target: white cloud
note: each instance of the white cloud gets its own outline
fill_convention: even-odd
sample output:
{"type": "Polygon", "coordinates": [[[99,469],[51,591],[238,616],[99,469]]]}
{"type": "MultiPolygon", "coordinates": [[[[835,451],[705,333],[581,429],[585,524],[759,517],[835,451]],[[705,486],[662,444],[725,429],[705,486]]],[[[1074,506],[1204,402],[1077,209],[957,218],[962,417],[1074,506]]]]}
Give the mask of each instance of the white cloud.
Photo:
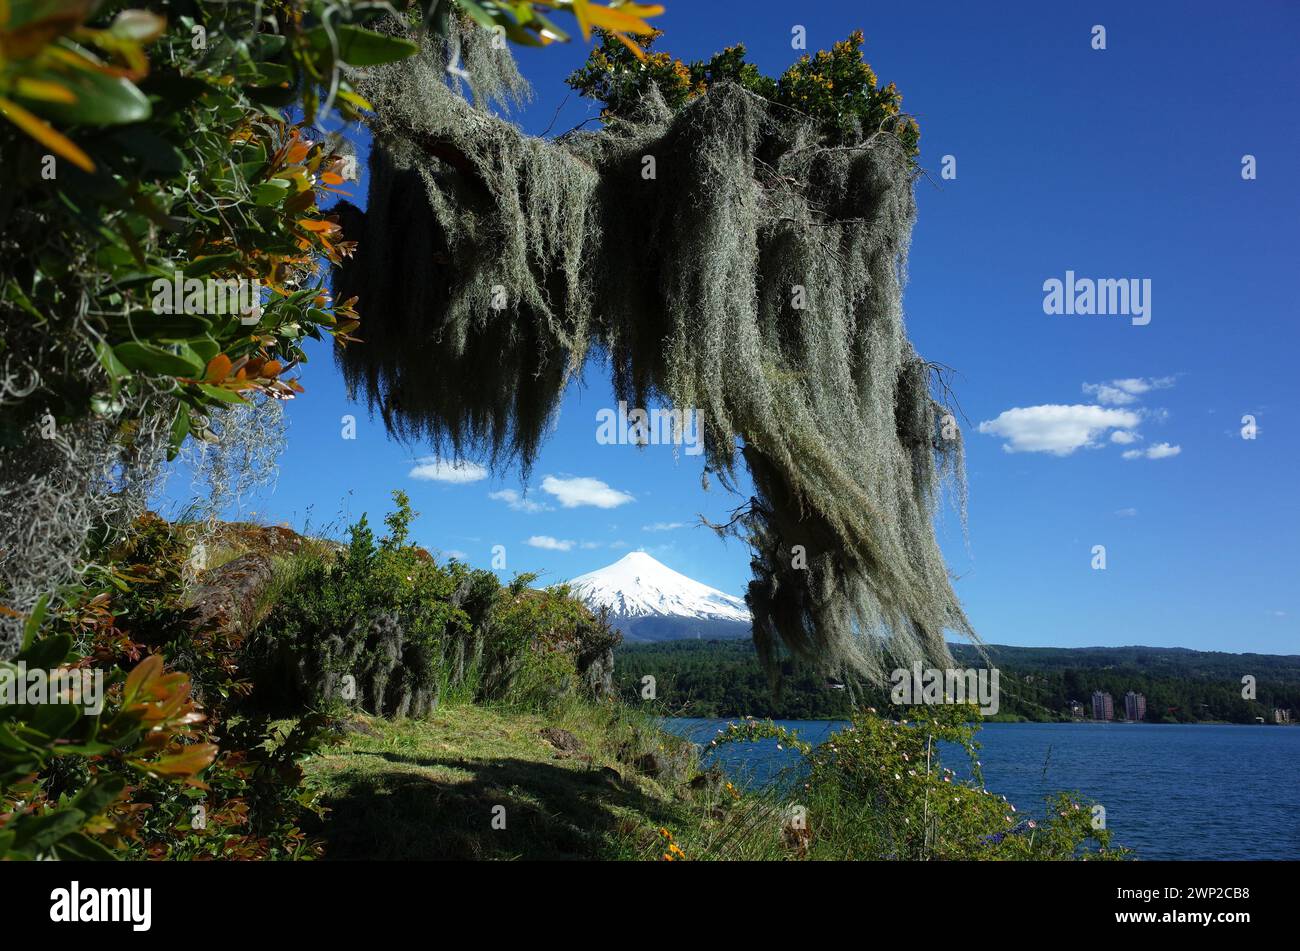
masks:
{"type": "Polygon", "coordinates": [[[590,550],[602,548],[602,543],[589,541],[585,541],[580,544],[581,549],[590,550]]]}
{"type": "Polygon", "coordinates": [[[1137,401],[1139,397],[1152,390],[1173,387],[1176,378],[1169,376],[1160,378],[1133,378],[1119,379],[1101,383],[1084,383],[1082,389],[1084,393],[1094,396],[1099,403],[1113,405],[1129,405],[1137,401]]]}
{"type": "Polygon", "coordinates": [[[1138,433],[1125,430],[1117,430],[1110,435],[1110,441],[1117,444],[1126,445],[1134,443],[1142,438],[1138,433]]]}
{"type": "Polygon", "coordinates": [[[1115,511],[1114,514],[1119,517],[1136,517],[1139,511],[1135,508],[1129,507],[1131,508],[1123,508],[1115,511]]]}
{"type": "Polygon", "coordinates": [[[465,552],[455,549],[443,551],[442,553],[446,559],[453,559],[468,563],[469,557],[465,552]]]}
{"type": "Polygon", "coordinates": [[[1005,411],[993,420],[980,422],[978,432],[997,436],[1005,440],[1003,448],[1009,452],[1044,452],[1061,456],[1069,455],[1080,448],[1095,445],[1097,438],[1108,429],[1130,430],[1137,426],[1141,418],[1137,412],[1091,405],[1068,405],[1051,404],[1029,407],[1018,407],[1005,411]]]}
{"type": "Polygon", "coordinates": [[[417,460],[415,465],[408,474],[410,478],[426,481],[436,481],[457,484],[471,483],[487,478],[488,470],[479,464],[463,460],[451,461],[443,460],[436,457],[424,457],[417,460]]]}
{"type": "Polygon", "coordinates": [[[585,477],[560,478],[548,475],[543,480],[541,486],[542,490],[554,496],[565,509],[588,505],[604,509],[614,508],[635,500],[632,495],[615,489],[604,482],[593,478],[585,477]]]}
{"type": "Polygon", "coordinates": [[[682,522],[658,522],[643,526],[643,531],[652,532],[656,532],[671,531],[686,527],[686,523],[682,522]]]}
{"type": "Polygon", "coordinates": [[[550,506],[525,497],[518,491],[514,489],[505,489],[489,493],[489,498],[506,503],[511,510],[532,513],[554,510],[550,506]]]}
{"type": "Polygon", "coordinates": [[[1181,446],[1161,442],[1144,449],[1129,450],[1122,454],[1123,458],[1131,460],[1140,458],[1159,459],[1175,456],[1181,453],[1181,446]]]}
{"type": "Polygon", "coordinates": [[[624,548],[628,547],[627,542],[621,539],[610,543],[608,547],[615,550],[624,548]]]}
{"type": "Polygon", "coordinates": [[[568,540],[557,539],[551,536],[538,535],[529,537],[524,544],[537,548],[546,550],[567,552],[573,549],[575,542],[568,540]]]}

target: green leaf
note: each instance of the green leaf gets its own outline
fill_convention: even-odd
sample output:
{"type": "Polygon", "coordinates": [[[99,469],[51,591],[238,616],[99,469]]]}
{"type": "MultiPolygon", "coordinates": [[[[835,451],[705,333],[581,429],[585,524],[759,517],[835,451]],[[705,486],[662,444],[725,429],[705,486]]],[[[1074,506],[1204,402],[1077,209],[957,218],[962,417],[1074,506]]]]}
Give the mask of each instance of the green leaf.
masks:
{"type": "Polygon", "coordinates": [[[53,739],[63,738],[71,731],[83,713],[82,707],[67,703],[45,703],[33,707],[28,721],[31,728],[53,739]]]}
{"type": "Polygon", "coordinates": [[[286,84],[292,85],[295,77],[295,71],[289,66],[273,63],[258,63],[249,79],[250,85],[254,85],[271,87],[286,84]]]}
{"type": "Polygon", "coordinates": [[[189,408],[180,404],[171,429],[169,446],[166,459],[171,462],[179,452],[180,447],[191,430],[191,418],[189,408]]]}
{"type": "Polygon", "coordinates": [[[205,369],[210,361],[221,352],[221,346],[209,335],[187,341],[189,347],[205,369]]]}
{"type": "Polygon", "coordinates": [[[65,634],[58,634],[35,641],[14,657],[13,662],[23,661],[31,668],[39,668],[51,669],[64,663],[69,657],[72,646],[72,637],[65,634]]]}
{"type": "Polygon", "coordinates": [[[78,831],[88,818],[83,812],[72,809],[58,811],[30,819],[21,823],[15,831],[14,848],[39,853],[47,851],[56,842],[66,836],[78,831]]]}
{"type": "Polygon", "coordinates": [[[70,803],[71,807],[80,810],[88,816],[96,816],[118,798],[127,785],[121,776],[104,776],[95,780],[79,792],[70,803]]]}
{"type": "Polygon", "coordinates": [[[248,402],[237,391],[207,384],[198,384],[198,389],[203,393],[213,399],[229,403],[244,404],[248,402]]]}
{"type": "Polygon", "coordinates": [[[469,16],[485,28],[491,30],[496,28],[497,20],[475,0],[456,0],[456,4],[462,8],[469,16]]]}
{"type": "Polygon", "coordinates": [[[21,309],[39,321],[44,322],[45,318],[35,307],[21,287],[11,279],[5,284],[3,297],[15,304],[21,309]]]}
{"type": "Polygon", "coordinates": [[[206,365],[188,348],[182,345],[177,353],[155,345],[136,341],[129,341],[113,347],[114,356],[125,366],[134,371],[164,376],[179,377],[197,377],[202,375],[206,365]]]}
{"type": "Polygon", "coordinates": [[[24,636],[20,649],[20,653],[28,650],[33,643],[46,616],[49,599],[49,594],[41,596],[33,608],[24,625],[24,636]]]}
{"type": "Polygon", "coordinates": [[[223,253],[210,255],[193,260],[184,270],[185,277],[188,279],[192,277],[200,277],[222,268],[235,264],[240,260],[241,256],[240,252],[227,252],[223,253]]]}
{"type": "Polygon", "coordinates": [[[258,35],[255,41],[256,51],[259,58],[263,60],[272,60],[285,48],[288,38],[281,34],[263,33],[258,35]]]}
{"type": "Polygon", "coordinates": [[[559,42],[569,42],[570,38],[569,34],[540,12],[534,10],[534,20],[552,36],[559,42]]]}
{"type": "Polygon", "coordinates": [[[79,831],[63,837],[53,847],[54,854],[64,861],[118,861],[118,856],[101,843],[79,831]]]}
{"type": "Polygon", "coordinates": [[[140,336],[151,341],[182,342],[206,335],[212,329],[212,321],[202,316],[186,314],[157,314],[145,311],[136,313],[129,321],[125,319],[110,322],[110,335],[121,337],[140,336]]]}
{"type": "Polygon", "coordinates": [[[102,342],[97,345],[97,352],[101,363],[113,381],[129,376],[131,371],[115,356],[111,347],[106,342],[102,342]]]}
{"type": "MultiPolygon", "coordinates": [[[[151,116],[151,106],[144,94],[129,80],[92,69],[75,69],[63,70],[44,69],[33,71],[32,78],[57,84],[71,91],[76,98],[75,102],[63,103],[22,99],[32,111],[60,123],[99,126],[112,125],[143,121],[151,116]]],[[[94,62],[84,50],[67,40],[60,40],[59,45],[94,62]]]]}
{"type": "MultiPolygon", "coordinates": [[[[340,24],[335,29],[338,46],[338,60],[353,66],[364,66],[379,65],[400,60],[418,52],[418,45],[403,38],[382,34],[347,24],[340,24]]],[[[325,50],[329,48],[328,39],[322,27],[311,31],[313,45],[320,46],[315,34],[320,31],[325,50]]]]}
{"type": "Polygon", "coordinates": [[[272,206],[280,203],[289,193],[289,183],[281,179],[271,179],[255,187],[253,191],[253,197],[256,204],[260,206],[272,206]]]}

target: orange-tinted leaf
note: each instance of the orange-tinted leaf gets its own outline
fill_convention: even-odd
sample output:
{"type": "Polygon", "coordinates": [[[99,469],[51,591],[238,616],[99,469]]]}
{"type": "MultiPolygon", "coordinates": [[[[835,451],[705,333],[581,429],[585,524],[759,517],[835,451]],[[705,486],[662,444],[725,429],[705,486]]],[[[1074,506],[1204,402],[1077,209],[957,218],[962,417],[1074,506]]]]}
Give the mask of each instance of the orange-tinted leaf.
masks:
{"type": "MultiPolygon", "coordinates": [[[[609,31],[639,34],[650,34],[656,31],[639,16],[626,12],[631,6],[617,8],[586,4],[586,20],[609,31]]],[[[635,5],[636,12],[644,16],[660,15],[665,9],[661,6],[635,5]]],[[[575,0],[575,14],[579,6],[575,0]]]]}
{"type": "Polygon", "coordinates": [[[0,113],[33,138],[53,151],[87,172],[93,172],[96,167],[88,155],[74,143],[43,120],[7,99],[0,97],[0,113]]]}
{"type": "Polygon", "coordinates": [[[208,363],[204,377],[205,382],[213,383],[223,381],[229,376],[232,365],[230,358],[224,354],[219,354],[208,363]]]}
{"type": "Polygon", "coordinates": [[[71,90],[54,82],[23,77],[19,77],[16,81],[13,88],[15,93],[25,98],[49,102],[68,103],[76,103],[76,94],[71,90]]]}
{"type": "Polygon", "coordinates": [[[89,4],[70,4],[72,8],[23,24],[17,28],[0,33],[0,51],[8,59],[26,59],[39,53],[55,39],[72,31],[84,20],[89,4]]]}
{"type": "Polygon", "coordinates": [[[163,665],[161,656],[157,654],[152,654],[135,667],[128,676],[124,687],[123,698],[124,705],[133,702],[142,691],[147,690],[150,686],[160,675],[163,665]]]}
{"type": "Polygon", "coordinates": [[[622,33],[614,32],[611,35],[631,51],[639,61],[645,62],[647,58],[645,52],[634,42],[622,33]]]}
{"type": "Polygon", "coordinates": [[[592,21],[590,14],[590,5],[588,0],[572,0],[572,6],[574,15],[577,20],[583,35],[584,40],[590,40],[590,29],[592,21]]]}
{"type": "Polygon", "coordinates": [[[219,750],[215,744],[202,743],[185,747],[182,752],[165,756],[155,761],[141,765],[151,773],[164,776],[190,776],[199,773],[213,762],[219,750]]]}

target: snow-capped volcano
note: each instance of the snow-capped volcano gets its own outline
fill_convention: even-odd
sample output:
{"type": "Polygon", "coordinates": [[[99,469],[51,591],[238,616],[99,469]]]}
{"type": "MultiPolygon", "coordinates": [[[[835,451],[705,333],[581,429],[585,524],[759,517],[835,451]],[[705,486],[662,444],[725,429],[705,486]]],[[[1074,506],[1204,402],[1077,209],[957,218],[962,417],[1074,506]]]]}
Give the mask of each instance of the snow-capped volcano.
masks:
{"type": "Polygon", "coordinates": [[[591,608],[608,607],[610,621],[631,640],[662,640],[689,637],[726,637],[747,636],[752,617],[743,600],[696,581],[664,565],[648,554],[640,551],[630,553],[611,565],[576,577],[568,583],[571,590],[591,608]]]}

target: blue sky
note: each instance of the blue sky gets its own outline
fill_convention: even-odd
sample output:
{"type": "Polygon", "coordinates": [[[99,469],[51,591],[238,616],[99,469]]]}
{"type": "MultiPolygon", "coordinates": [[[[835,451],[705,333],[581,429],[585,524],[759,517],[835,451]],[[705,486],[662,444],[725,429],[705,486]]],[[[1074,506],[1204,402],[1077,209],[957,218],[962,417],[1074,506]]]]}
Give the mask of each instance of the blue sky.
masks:
{"type": "MultiPolygon", "coordinates": [[[[867,4],[667,1],[662,48],[690,61],[742,40],[763,70],[775,75],[793,60],[791,29],[803,25],[812,51],[863,28],[868,59],[884,82],[895,81],[922,127],[921,162],[933,174],[920,184],[905,306],[910,336],[923,356],[956,368],[970,483],[969,540],[950,511],[939,532],[971,620],[987,642],[1063,646],[1141,644],[1235,651],[1300,653],[1300,507],[1297,503],[1297,292],[1300,207],[1297,45],[1300,7],[1284,2],[1221,6],[1163,3],[867,4]],[[1044,281],[1077,277],[1150,279],[1151,323],[1138,327],[1127,317],[1044,314],[1044,281]],[[1242,156],[1255,155],[1257,179],[1242,180],[1242,156]],[[1092,49],[1092,27],[1106,27],[1106,50],[1092,49]],[[956,179],[939,178],[945,155],[956,158],[956,179]],[[1240,436],[1246,413],[1258,421],[1255,440],[1240,436]],[[1096,544],[1106,548],[1106,570],[1091,568],[1096,544]]],[[[393,488],[408,490],[419,513],[417,541],[487,568],[493,545],[505,545],[508,571],[538,571],[554,582],[603,565],[638,547],[700,581],[740,595],[748,579],[748,551],[696,525],[700,514],[719,521],[744,499],[700,487],[700,457],[595,443],[596,412],[613,404],[606,371],[594,364],[568,394],[528,487],[511,471],[457,483],[410,475],[445,475],[422,446],[400,446],[347,395],[326,346],[320,346],[301,376],[307,394],[289,405],[289,442],[275,490],[244,502],[245,515],[291,525],[341,523],[366,510],[376,522],[393,488]],[[345,414],[357,417],[357,439],[340,438],[345,414]]],[[[519,119],[526,131],[562,133],[597,111],[562,85],[587,50],[577,42],[517,55],[537,97],[519,119]]],[[[178,476],[168,492],[179,499],[187,487],[178,476]]]]}

